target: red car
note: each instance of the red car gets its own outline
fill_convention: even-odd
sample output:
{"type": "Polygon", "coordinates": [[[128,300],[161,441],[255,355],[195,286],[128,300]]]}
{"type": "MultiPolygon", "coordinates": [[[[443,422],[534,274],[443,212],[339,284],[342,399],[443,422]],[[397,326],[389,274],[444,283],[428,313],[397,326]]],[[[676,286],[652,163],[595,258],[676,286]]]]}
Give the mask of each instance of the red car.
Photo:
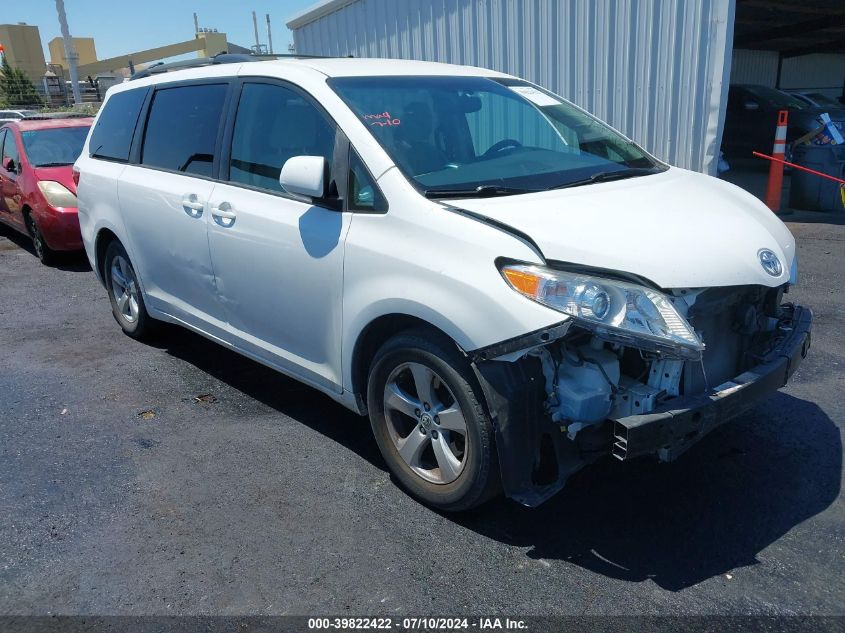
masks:
{"type": "Polygon", "coordinates": [[[32,238],[35,251],[42,263],[49,264],[57,251],[70,251],[83,249],[77,213],[76,185],[73,179],[72,166],[82,150],[92,120],[88,118],[52,118],[48,119],[25,119],[5,123],[0,129],[0,221],[32,238]]]}

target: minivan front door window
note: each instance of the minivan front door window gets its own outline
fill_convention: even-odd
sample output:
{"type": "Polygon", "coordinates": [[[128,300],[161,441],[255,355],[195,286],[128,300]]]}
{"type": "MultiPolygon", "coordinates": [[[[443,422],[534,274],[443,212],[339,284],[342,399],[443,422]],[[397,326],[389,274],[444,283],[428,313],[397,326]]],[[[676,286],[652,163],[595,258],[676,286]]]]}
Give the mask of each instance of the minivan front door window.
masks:
{"type": "Polygon", "coordinates": [[[248,83],[243,86],[233,134],[229,176],[230,182],[281,192],[285,191],[279,181],[280,172],[286,161],[295,156],[323,156],[331,165],[335,139],[335,129],[310,102],[296,92],[283,86],[259,83],[248,83]]]}

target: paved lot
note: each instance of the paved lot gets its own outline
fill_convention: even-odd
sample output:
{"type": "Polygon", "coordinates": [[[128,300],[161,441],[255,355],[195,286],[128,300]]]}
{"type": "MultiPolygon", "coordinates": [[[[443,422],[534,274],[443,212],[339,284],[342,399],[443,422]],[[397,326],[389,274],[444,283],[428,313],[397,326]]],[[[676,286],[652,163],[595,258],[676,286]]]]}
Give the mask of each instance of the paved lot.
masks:
{"type": "Polygon", "coordinates": [[[390,481],[365,422],[317,393],[186,332],[169,330],[156,346],[144,345],[123,336],[111,317],[106,296],[85,263],[76,259],[55,270],[39,266],[25,241],[0,228],[0,613],[173,614],[177,613],[412,614],[712,614],[842,614],[845,610],[845,508],[841,492],[845,376],[845,225],[795,224],[803,278],[793,297],[815,308],[814,349],[790,386],[732,424],[719,429],[676,464],[601,462],[576,476],[559,496],[533,512],[503,500],[461,517],[439,515],[408,498],[390,481]]]}

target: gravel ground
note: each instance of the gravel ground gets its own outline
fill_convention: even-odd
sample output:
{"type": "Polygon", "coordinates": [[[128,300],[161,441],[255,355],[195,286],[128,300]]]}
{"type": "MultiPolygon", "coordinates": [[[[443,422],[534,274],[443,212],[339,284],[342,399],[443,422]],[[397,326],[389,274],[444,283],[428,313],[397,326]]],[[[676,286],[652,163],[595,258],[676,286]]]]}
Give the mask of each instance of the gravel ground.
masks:
{"type": "Polygon", "coordinates": [[[601,461],[573,478],[563,492],[539,509],[529,511],[503,499],[464,516],[444,516],[421,506],[398,489],[385,469],[366,422],[316,392],[185,331],[169,328],[154,346],[124,337],[112,319],[105,293],[84,261],[72,258],[56,269],[40,266],[24,238],[0,229],[0,614],[316,614],[427,615],[483,614],[845,614],[845,509],[841,493],[845,326],[845,226],[840,223],[791,223],[799,243],[802,280],[791,297],[814,308],[816,318],[812,352],[790,385],[744,416],[714,432],[676,463],[601,461]]]}

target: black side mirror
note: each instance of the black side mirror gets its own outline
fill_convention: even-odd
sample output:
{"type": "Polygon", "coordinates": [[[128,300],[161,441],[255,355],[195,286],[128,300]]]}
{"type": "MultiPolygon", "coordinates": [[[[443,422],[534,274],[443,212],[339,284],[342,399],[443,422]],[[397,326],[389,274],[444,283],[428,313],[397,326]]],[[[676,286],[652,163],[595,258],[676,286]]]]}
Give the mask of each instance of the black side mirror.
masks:
{"type": "Polygon", "coordinates": [[[17,165],[13,158],[8,158],[3,161],[3,168],[7,171],[11,173],[17,174],[17,165]]]}

